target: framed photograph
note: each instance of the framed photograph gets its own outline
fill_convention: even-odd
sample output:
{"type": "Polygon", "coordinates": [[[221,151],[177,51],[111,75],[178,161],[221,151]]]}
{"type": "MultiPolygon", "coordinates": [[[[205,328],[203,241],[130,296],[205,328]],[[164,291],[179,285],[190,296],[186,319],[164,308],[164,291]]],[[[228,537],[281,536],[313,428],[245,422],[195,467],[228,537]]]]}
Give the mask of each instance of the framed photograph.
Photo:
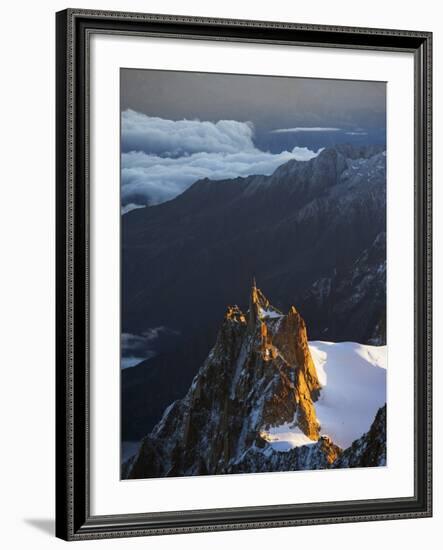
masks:
{"type": "Polygon", "coordinates": [[[66,540],[428,517],[432,514],[431,404],[431,33],[423,32],[70,9],[57,14],[57,350],[56,534],[66,540]]]}

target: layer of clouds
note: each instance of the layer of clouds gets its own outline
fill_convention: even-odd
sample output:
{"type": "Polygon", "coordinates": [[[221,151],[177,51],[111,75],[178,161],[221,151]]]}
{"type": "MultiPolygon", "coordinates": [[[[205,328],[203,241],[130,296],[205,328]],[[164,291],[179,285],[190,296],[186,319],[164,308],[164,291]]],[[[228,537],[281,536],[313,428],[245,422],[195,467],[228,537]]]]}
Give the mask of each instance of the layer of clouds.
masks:
{"type": "Polygon", "coordinates": [[[296,147],[290,151],[285,151],[275,154],[257,149],[253,141],[253,127],[252,123],[226,120],[215,122],[192,120],[173,121],[148,116],[129,110],[122,112],[122,213],[147,204],[158,204],[171,199],[184,191],[197,180],[205,178],[220,180],[255,174],[266,175],[272,174],[278,166],[292,159],[304,161],[309,160],[320,154],[305,147],[296,147]]]}
{"type": "Polygon", "coordinates": [[[128,203],[121,207],[121,213],[124,214],[132,210],[143,208],[146,206],[144,204],[128,203]]]}
{"type": "Polygon", "coordinates": [[[290,133],[311,132],[332,132],[341,131],[341,128],[329,127],[296,127],[292,128],[284,128],[272,130],[270,133],[290,133]]]}
{"type": "Polygon", "coordinates": [[[176,121],[153,117],[128,109],[122,113],[122,152],[135,151],[143,151],[148,154],[155,154],[174,157],[189,154],[204,152],[234,153],[240,151],[254,150],[253,138],[253,127],[251,123],[232,120],[220,120],[215,123],[207,121],[191,120],[180,120],[176,121]]]}
{"type": "Polygon", "coordinates": [[[166,327],[160,326],[148,330],[140,335],[139,334],[125,333],[121,333],[121,341],[122,353],[125,354],[129,352],[138,350],[145,349],[147,344],[152,341],[157,339],[160,333],[165,330],[166,327]]]}
{"type": "Polygon", "coordinates": [[[153,357],[157,354],[156,350],[151,346],[159,339],[161,335],[179,334],[175,331],[163,326],[159,326],[148,329],[141,334],[123,333],[121,335],[121,365],[123,369],[134,366],[142,361],[153,357]]]}

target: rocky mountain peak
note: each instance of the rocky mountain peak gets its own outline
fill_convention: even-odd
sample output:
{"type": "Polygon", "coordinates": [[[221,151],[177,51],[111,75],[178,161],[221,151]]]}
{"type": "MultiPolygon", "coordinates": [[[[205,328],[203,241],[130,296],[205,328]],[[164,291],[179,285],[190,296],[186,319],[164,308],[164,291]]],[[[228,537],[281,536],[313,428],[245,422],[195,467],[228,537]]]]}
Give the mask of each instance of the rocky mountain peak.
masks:
{"type": "Polygon", "coordinates": [[[255,279],[254,277],[250,293],[248,317],[248,327],[250,331],[254,330],[258,322],[262,322],[262,320],[271,317],[275,318],[283,315],[280,311],[272,306],[269,301],[259,288],[257,288],[255,279]]]}
{"type": "MultiPolygon", "coordinates": [[[[313,443],[319,439],[319,427],[313,403],[321,388],[308,346],[306,325],[295,307],[291,307],[287,315],[274,308],[253,280],[250,296],[250,308],[246,315],[236,305],[228,307],[214,346],[193,381],[185,397],[169,406],[158,424],[144,440],[139,452],[133,461],[129,473],[129,477],[155,477],[169,475],[190,475],[198,473],[225,473],[232,470],[236,462],[251,448],[272,451],[267,436],[270,429],[288,423],[313,443]]],[[[319,448],[325,448],[324,442],[319,448]]]]}

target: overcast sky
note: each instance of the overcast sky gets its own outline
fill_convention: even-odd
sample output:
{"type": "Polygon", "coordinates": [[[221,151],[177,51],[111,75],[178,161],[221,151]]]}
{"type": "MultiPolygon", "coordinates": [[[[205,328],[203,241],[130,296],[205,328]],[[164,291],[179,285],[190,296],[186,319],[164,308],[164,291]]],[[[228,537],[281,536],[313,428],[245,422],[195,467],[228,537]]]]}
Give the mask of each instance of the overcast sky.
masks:
{"type": "Polygon", "coordinates": [[[137,207],[160,203],[173,198],[201,178],[224,179],[253,174],[269,175],[281,164],[291,159],[306,161],[316,156],[322,148],[345,142],[359,144],[386,143],[386,84],[382,82],[316,79],[129,69],[121,69],[122,155],[122,207],[125,212],[137,207]]]}
{"type": "Polygon", "coordinates": [[[169,71],[121,69],[121,110],[129,108],[148,115],[171,119],[194,118],[213,121],[224,119],[232,119],[240,121],[253,121],[257,131],[302,126],[361,128],[378,128],[385,125],[386,102],[385,83],[379,82],[296,78],[290,77],[273,77],[169,71]]]}

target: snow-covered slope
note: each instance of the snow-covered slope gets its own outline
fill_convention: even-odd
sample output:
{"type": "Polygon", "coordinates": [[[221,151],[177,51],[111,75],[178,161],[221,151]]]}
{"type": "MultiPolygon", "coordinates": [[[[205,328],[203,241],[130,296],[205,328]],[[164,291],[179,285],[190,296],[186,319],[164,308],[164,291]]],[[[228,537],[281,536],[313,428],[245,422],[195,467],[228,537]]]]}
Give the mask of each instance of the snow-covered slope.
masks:
{"type": "MultiPolygon", "coordinates": [[[[322,387],[319,398],[314,405],[317,418],[321,425],[320,434],[327,435],[338,445],[344,449],[369,430],[377,412],[386,402],[386,346],[372,346],[349,342],[337,343],[318,341],[309,342],[310,352],[314,362],[319,380],[322,387]]],[[[295,421],[272,427],[266,432],[261,433],[275,451],[285,451],[314,442],[301,432],[295,421]]]]}
{"type": "Polygon", "coordinates": [[[327,435],[332,438],[334,442],[343,448],[347,447],[356,439],[368,431],[379,408],[386,404],[386,378],[387,350],[386,346],[372,346],[349,342],[337,343],[314,341],[309,344],[311,355],[315,364],[320,383],[323,387],[318,400],[315,404],[316,413],[321,426],[321,434],[327,435]]]}
{"type": "Polygon", "coordinates": [[[295,417],[292,423],[287,422],[278,426],[271,426],[268,431],[262,430],[260,435],[269,443],[273,450],[282,452],[286,452],[296,447],[300,447],[306,445],[314,444],[316,440],[311,439],[303,433],[296,423],[295,417]]]}

